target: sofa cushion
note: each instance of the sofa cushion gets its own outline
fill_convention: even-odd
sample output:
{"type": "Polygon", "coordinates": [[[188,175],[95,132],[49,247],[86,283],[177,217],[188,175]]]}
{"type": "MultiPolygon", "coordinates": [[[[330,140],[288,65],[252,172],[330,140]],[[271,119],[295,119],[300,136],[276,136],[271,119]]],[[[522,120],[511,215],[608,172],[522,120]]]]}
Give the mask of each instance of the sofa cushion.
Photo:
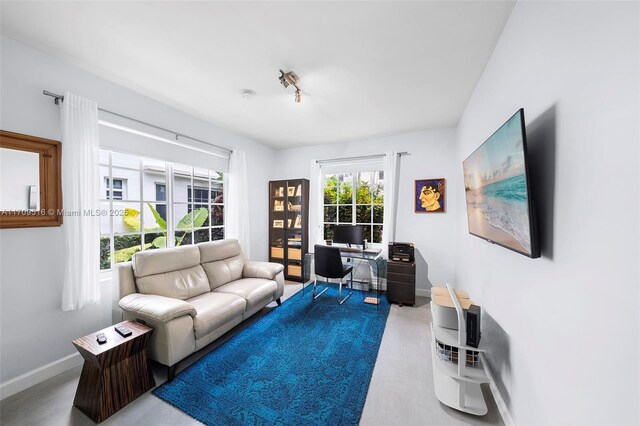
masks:
{"type": "Polygon", "coordinates": [[[193,320],[195,336],[198,339],[205,336],[209,333],[237,317],[242,315],[245,310],[247,303],[243,298],[233,294],[209,292],[189,299],[188,302],[195,307],[197,313],[193,320]]]}
{"type": "Polygon", "coordinates": [[[276,291],[277,286],[275,281],[258,278],[245,278],[220,286],[213,293],[226,293],[236,295],[241,297],[247,301],[246,310],[249,310],[268,299],[272,298],[276,291]]]}
{"type": "Polygon", "coordinates": [[[241,248],[237,240],[233,239],[226,239],[205,243],[201,243],[197,245],[200,251],[200,260],[209,281],[211,291],[225,284],[242,278],[243,269],[246,261],[241,248]]]}
{"type": "Polygon", "coordinates": [[[136,253],[132,260],[132,264],[137,288],[139,293],[146,294],[152,294],[184,300],[210,291],[208,279],[200,263],[200,250],[195,246],[190,245],[158,250],[150,250],[136,253]]]}
{"type": "Polygon", "coordinates": [[[205,293],[209,292],[209,284],[205,273],[202,266],[198,265],[190,268],[154,275],[150,275],[136,279],[136,285],[140,293],[158,295],[183,300],[205,293]]]}
{"type": "Polygon", "coordinates": [[[197,246],[190,245],[158,250],[147,250],[138,252],[133,256],[132,263],[134,274],[136,278],[153,275],[190,268],[200,264],[200,252],[197,246]]]}

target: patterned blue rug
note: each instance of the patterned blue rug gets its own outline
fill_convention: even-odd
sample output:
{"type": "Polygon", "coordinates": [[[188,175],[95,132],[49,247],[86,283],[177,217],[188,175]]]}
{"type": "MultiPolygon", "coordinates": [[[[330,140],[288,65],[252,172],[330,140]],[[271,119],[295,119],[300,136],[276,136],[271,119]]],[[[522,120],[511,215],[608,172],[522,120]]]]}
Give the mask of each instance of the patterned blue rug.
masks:
{"type": "Polygon", "coordinates": [[[357,425],[361,415],[390,307],[383,295],[379,308],[362,302],[366,294],[358,291],[340,307],[336,302],[337,288],[333,286],[316,300],[312,302],[311,289],[295,294],[278,308],[265,315],[176,376],[173,381],[154,390],[154,394],[201,422],[211,425],[357,425]]]}

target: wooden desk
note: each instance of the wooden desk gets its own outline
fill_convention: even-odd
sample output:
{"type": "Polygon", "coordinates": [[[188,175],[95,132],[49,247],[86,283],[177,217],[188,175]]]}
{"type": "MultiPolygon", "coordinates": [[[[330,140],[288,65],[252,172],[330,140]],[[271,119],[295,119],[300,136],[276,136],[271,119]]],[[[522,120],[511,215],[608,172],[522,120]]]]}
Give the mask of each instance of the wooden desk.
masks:
{"type": "Polygon", "coordinates": [[[85,360],[80,379],[73,404],[96,423],[100,423],[135,399],[155,386],[155,382],[147,361],[146,350],[153,329],[143,324],[132,321],[125,321],[117,325],[123,325],[131,329],[132,335],[125,338],[116,332],[113,326],[74,340],[73,344],[85,360]],[[104,333],[107,338],[107,343],[100,345],[95,338],[98,333],[104,333]]]}

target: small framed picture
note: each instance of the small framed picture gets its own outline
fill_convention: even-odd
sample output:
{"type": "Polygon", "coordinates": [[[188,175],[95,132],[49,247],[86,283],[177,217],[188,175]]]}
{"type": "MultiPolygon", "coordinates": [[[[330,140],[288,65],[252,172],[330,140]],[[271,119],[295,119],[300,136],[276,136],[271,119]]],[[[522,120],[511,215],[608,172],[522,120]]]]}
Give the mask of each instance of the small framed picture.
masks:
{"type": "Polygon", "coordinates": [[[276,188],[274,196],[277,197],[283,197],[284,195],[284,187],[279,187],[277,188],[276,188]]]}
{"type": "Polygon", "coordinates": [[[284,201],[282,200],[274,200],[274,211],[283,211],[284,209],[284,201]]]}
{"type": "Polygon", "coordinates": [[[434,178],[432,179],[425,179],[415,180],[414,195],[414,209],[415,213],[445,213],[445,203],[446,199],[445,194],[445,178],[434,178]]]}
{"type": "Polygon", "coordinates": [[[294,196],[295,196],[295,192],[296,188],[294,187],[288,187],[287,190],[287,195],[291,197],[294,196]]]}
{"type": "Polygon", "coordinates": [[[273,228],[283,228],[284,226],[284,221],[282,220],[274,220],[273,223],[273,228]]]}

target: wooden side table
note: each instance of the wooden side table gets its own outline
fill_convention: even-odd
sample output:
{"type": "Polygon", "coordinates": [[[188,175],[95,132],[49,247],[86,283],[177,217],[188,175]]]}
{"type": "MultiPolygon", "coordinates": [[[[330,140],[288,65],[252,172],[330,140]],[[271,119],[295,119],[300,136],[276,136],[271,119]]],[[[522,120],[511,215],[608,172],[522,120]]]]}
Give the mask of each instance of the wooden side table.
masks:
{"type": "Polygon", "coordinates": [[[74,340],[73,344],[85,360],[80,379],[73,404],[96,423],[100,423],[135,399],[155,386],[155,382],[147,361],[146,350],[153,329],[140,323],[132,321],[125,321],[117,325],[123,325],[131,329],[132,335],[125,338],[116,332],[113,326],[74,340]],[[99,345],[95,336],[99,333],[104,333],[107,338],[107,343],[99,345]]]}

